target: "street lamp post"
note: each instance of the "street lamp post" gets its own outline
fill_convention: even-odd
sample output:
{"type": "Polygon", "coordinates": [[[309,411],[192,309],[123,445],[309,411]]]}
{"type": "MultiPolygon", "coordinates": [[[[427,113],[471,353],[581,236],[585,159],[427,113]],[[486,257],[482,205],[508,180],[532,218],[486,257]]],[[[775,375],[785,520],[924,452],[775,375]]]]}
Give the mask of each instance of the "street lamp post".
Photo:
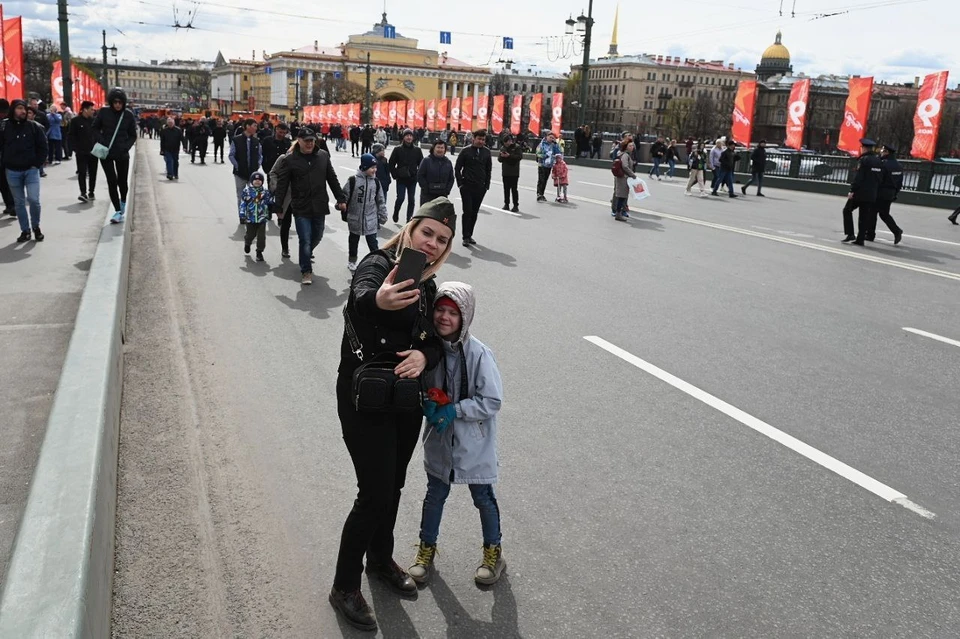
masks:
{"type": "Polygon", "coordinates": [[[106,47],[106,31],[103,29],[102,34],[103,41],[102,48],[102,83],[105,92],[109,90],[108,64],[107,57],[108,50],[115,56],[117,55],[117,50],[116,46],[106,47]]]}
{"type": "MultiPolygon", "coordinates": [[[[590,51],[592,29],[594,22],[592,15],[592,10],[593,0],[589,0],[587,16],[579,15],[577,22],[577,32],[583,34],[583,44],[584,50],[580,86],[580,93],[579,100],[582,105],[586,105],[588,87],[587,83],[589,71],[590,51]]],[[[585,122],[585,108],[581,108],[578,112],[577,122],[578,128],[583,126],[585,122]]]]}
{"type": "Polygon", "coordinates": [[[370,53],[366,52],[366,88],[365,99],[364,118],[365,124],[370,124],[372,116],[371,91],[370,85],[371,77],[370,53]]]}

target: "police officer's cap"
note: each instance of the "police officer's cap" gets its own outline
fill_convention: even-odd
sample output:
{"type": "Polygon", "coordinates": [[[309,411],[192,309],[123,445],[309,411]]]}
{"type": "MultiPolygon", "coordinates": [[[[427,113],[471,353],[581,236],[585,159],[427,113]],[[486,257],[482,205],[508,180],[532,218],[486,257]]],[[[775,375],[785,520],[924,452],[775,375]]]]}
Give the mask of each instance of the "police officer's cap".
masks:
{"type": "Polygon", "coordinates": [[[861,146],[868,147],[875,147],[877,143],[873,140],[869,138],[862,138],[860,141],[861,146]]]}

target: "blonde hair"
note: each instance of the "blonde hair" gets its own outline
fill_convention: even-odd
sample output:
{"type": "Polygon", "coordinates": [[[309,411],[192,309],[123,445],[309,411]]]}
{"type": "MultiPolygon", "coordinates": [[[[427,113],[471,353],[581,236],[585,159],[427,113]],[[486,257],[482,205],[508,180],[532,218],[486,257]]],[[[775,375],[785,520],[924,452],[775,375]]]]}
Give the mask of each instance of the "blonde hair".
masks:
{"type": "MultiPolygon", "coordinates": [[[[383,245],[383,249],[395,249],[398,258],[404,249],[412,246],[412,236],[413,232],[422,222],[423,218],[415,218],[408,223],[394,236],[383,245]]],[[[453,242],[453,235],[440,257],[435,261],[429,264],[424,271],[424,280],[437,274],[440,268],[445,262],[452,250],[453,242]]]]}

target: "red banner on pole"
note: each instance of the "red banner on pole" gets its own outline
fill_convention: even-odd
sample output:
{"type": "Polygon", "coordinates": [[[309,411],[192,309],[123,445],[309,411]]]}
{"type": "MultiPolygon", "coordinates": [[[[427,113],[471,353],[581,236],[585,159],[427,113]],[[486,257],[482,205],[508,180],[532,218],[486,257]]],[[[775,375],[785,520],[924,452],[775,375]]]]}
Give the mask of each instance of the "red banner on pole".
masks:
{"type": "Polygon", "coordinates": [[[407,105],[406,122],[408,127],[413,128],[417,127],[416,120],[415,101],[411,100],[407,101],[407,105]]]}
{"type": "Polygon", "coordinates": [[[555,135],[559,138],[561,134],[562,125],[563,99],[563,93],[554,93],[552,99],[552,110],[551,129],[555,135]]]}
{"type": "Polygon", "coordinates": [[[377,102],[373,103],[372,121],[373,127],[380,127],[382,114],[381,113],[381,102],[377,102]]]}
{"type": "Polygon", "coordinates": [[[491,113],[491,127],[494,134],[499,135],[503,131],[504,119],[505,96],[502,95],[494,96],[492,112],[491,113]]]}
{"type": "Polygon", "coordinates": [[[474,97],[467,97],[463,99],[462,103],[460,124],[461,130],[472,131],[473,127],[473,115],[474,97]]]}
{"type": "Polygon", "coordinates": [[[407,112],[406,101],[398,101],[396,109],[396,123],[399,129],[401,130],[407,126],[407,112]]]}
{"type": "Polygon", "coordinates": [[[447,126],[448,99],[441,99],[438,104],[436,115],[437,123],[437,129],[441,131],[445,130],[447,126]]]}
{"type": "Polygon", "coordinates": [[[926,76],[919,92],[917,107],[914,116],[914,138],[910,154],[915,158],[920,158],[932,161],[935,157],[939,130],[941,123],[943,103],[948,80],[948,70],[926,76]]]}
{"type": "Polygon", "coordinates": [[[388,104],[388,117],[387,126],[394,126],[397,122],[397,101],[389,101],[388,104]]]}
{"type": "Polygon", "coordinates": [[[847,152],[856,158],[860,153],[860,141],[865,135],[871,104],[873,81],[872,77],[865,78],[850,78],[849,83],[849,93],[846,102],[843,122],[841,123],[837,148],[847,152]]]}
{"type": "Polygon", "coordinates": [[[488,126],[489,98],[487,95],[480,95],[477,99],[478,106],[477,107],[477,129],[486,129],[488,126]]]}
{"type": "Polygon", "coordinates": [[[735,101],[732,119],[731,137],[735,141],[749,147],[751,141],[754,113],[757,91],[757,81],[740,81],[735,101]]]}
{"type": "Polygon", "coordinates": [[[520,134],[522,125],[522,116],[523,96],[518,94],[513,97],[513,101],[511,109],[511,124],[510,131],[515,136],[520,134]]]}
{"type": "Polygon", "coordinates": [[[346,125],[345,112],[344,105],[337,104],[339,105],[335,105],[335,122],[340,125],[346,125]]]}
{"type": "Polygon", "coordinates": [[[5,61],[3,53],[3,8],[1,3],[0,5],[0,96],[6,97],[6,72],[5,61]]]}
{"type": "Polygon", "coordinates": [[[800,150],[803,144],[806,121],[806,114],[809,98],[811,82],[809,78],[794,83],[789,98],[787,112],[786,139],[786,146],[800,150]]]}
{"type": "Polygon", "coordinates": [[[538,93],[532,96],[529,106],[529,129],[535,136],[539,136],[541,132],[542,102],[543,96],[544,94],[538,93]]]}
{"type": "Polygon", "coordinates": [[[425,128],[425,100],[416,100],[415,103],[415,126],[419,128],[425,128]]]}
{"type": "Polygon", "coordinates": [[[428,131],[437,131],[436,122],[436,100],[432,99],[427,102],[426,109],[426,127],[428,131]]]}
{"type": "Polygon", "coordinates": [[[461,97],[455,97],[451,99],[450,106],[450,116],[449,118],[451,130],[456,131],[460,131],[461,119],[461,97]]]}
{"type": "Polygon", "coordinates": [[[8,101],[24,98],[23,79],[23,57],[22,24],[20,17],[3,19],[3,49],[5,73],[6,97],[8,101]]]}

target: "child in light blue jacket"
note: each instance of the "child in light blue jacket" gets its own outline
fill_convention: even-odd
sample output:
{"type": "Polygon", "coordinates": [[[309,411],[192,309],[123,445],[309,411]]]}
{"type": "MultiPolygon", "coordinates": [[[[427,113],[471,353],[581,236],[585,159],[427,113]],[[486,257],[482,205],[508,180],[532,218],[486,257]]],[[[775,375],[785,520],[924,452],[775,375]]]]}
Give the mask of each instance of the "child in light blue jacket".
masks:
{"type": "Polygon", "coordinates": [[[501,547],[500,511],[493,487],[497,480],[498,463],[496,442],[497,418],[502,402],[502,386],[500,374],[492,351],[469,333],[475,310],[475,299],[472,286],[458,282],[449,282],[438,286],[433,314],[436,331],[443,340],[445,356],[441,364],[427,374],[428,399],[423,406],[428,425],[424,435],[424,464],[427,475],[427,491],[423,505],[419,547],[416,561],[408,572],[417,583],[427,583],[432,571],[443,508],[452,484],[468,484],[475,504],[480,513],[483,541],[483,559],[475,574],[477,584],[490,585],[497,582],[506,566],[501,547]]]}

